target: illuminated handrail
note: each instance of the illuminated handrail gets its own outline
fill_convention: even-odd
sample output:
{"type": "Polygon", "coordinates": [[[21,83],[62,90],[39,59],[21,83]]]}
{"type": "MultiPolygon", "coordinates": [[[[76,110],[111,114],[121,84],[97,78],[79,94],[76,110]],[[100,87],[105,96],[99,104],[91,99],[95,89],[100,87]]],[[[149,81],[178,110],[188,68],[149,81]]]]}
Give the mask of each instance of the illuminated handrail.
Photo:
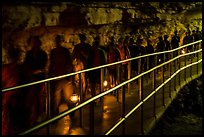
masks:
{"type": "Polygon", "coordinates": [[[139,104],[134,107],[129,113],[125,115],[125,117],[119,120],[110,130],[105,133],[105,135],[108,135],[122,123],[127,118],[138,108],[146,101],[151,97],[157,92],[166,84],[172,79],[180,72],[185,69],[194,65],[198,64],[202,62],[202,59],[201,59],[197,62],[195,62],[186,66],[181,68],[171,75],[171,77],[166,80],[158,87],[147,96],[146,98],[139,102],[139,104]]]}
{"type": "MultiPolygon", "coordinates": [[[[63,117],[72,112],[81,108],[97,99],[98,99],[108,94],[137,79],[148,73],[149,73],[175,60],[184,56],[186,56],[197,53],[202,51],[202,49],[196,51],[179,55],[153,68],[134,77],[110,89],[91,98],[84,102],[83,102],[77,106],[62,113],[57,116],[53,117],[50,119],[20,134],[22,135],[27,134],[40,128],[50,123],[63,117]]],[[[132,60],[150,56],[155,55],[166,53],[174,52],[175,51],[200,42],[203,40],[199,40],[199,41],[188,44],[182,46],[172,50],[154,53],[136,57],[113,63],[100,66],[72,73],[56,77],[50,78],[43,80],[23,85],[5,89],[2,90],[2,93],[11,90],[28,86],[36,84],[53,80],[70,76],[89,71],[106,67],[113,65],[119,64],[125,62],[132,61],[132,60]]],[[[105,134],[108,134],[119,125],[131,114],[151,96],[154,94],[161,88],[178,73],[182,70],[186,68],[199,63],[202,62],[202,58],[201,60],[181,68],[174,73],[171,77],[164,82],[157,88],[147,97],[142,101],[133,109],[112,128],[105,134]]]]}
{"type": "MultiPolygon", "coordinates": [[[[93,101],[98,99],[110,93],[135,80],[142,76],[155,70],[169,63],[174,61],[175,60],[184,56],[186,56],[197,53],[202,51],[202,49],[192,52],[179,55],[178,56],[163,63],[151,69],[136,76],[110,89],[91,98],[84,102],[83,102],[77,106],[62,113],[57,116],[53,117],[50,119],[28,130],[22,133],[21,134],[21,135],[29,133],[38,129],[48,124],[65,116],[71,113],[72,112],[77,110],[92,102],[93,101]]],[[[115,125],[114,127],[109,130],[106,134],[108,134],[119,125],[131,114],[149,98],[154,94],[161,88],[170,80],[178,73],[182,70],[186,68],[199,63],[203,61],[201,60],[203,59],[199,60],[199,61],[186,66],[187,67],[183,67],[178,70],[168,79],[157,88],[148,96],[136,106],[123,118],[116,124],[115,125]]],[[[184,45],[178,49],[183,48],[189,45],[190,44],[186,45],[184,45]]],[[[169,51],[164,51],[167,52],[169,51]]],[[[107,66],[109,65],[104,65],[107,66]]],[[[173,51],[175,51],[174,49],[173,51]]]]}
{"type": "Polygon", "coordinates": [[[104,65],[98,66],[93,68],[82,70],[75,72],[59,76],[51,78],[49,78],[42,80],[26,84],[18,86],[16,86],[8,88],[3,89],[2,92],[4,92],[20,88],[29,86],[37,84],[42,83],[49,81],[58,79],[63,78],[70,76],[76,75],[77,74],[86,72],[102,68],[114,65],[121,64],[121,63],[130,61],[141,58],[155,55],[167,53],[173,52],[177,50],[181,49],[194,44],[202,42],[202,40],[198,40],[200,41],[193,42],[179,47],[171,50],[161,52],[151,53],[153,54],[148,54],[132,58],[116,62],[104,65]]]}

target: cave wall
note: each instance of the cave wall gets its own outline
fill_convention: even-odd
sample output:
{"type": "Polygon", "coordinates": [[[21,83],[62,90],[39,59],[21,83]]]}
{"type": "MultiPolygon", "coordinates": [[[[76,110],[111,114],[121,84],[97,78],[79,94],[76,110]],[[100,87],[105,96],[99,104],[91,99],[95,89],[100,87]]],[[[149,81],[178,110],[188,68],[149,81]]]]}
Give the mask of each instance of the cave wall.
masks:
{"type": "Polygon", "coordinates": [[[77,34],[82,33],[86,34],[88,43],[92,44],[94,35],[100,35],[100,43],[102,46],[106,46],[109,37],[114,36],[116,40],[122,36],[131,35],[136,39],[140,34],[145,40],[150,38],[155,46],[158,36],[166,34],[169,35],[169,41],[175,30],[178,30],[182,42],[182,40],[184,33],[187,29],[194,30],[197,26],[201,31],[202,27],[202,2],[141,2],[137,3],[131,2],[106,2],[78,3],[68,2],[48,3],[32,2],[30,3],[19,3],[15,4],[7,3],[3,3],[2,8],[2,63],[7,63],[9,62],[6,50],[9,47],[16,47],[22,50],[22,55],[21,62],[23,62],[26,52],[31,48],[27,44],[27,39],[32,35],[40,35],[43,43],[41,48],[47,52],[49,58],[50,50],[55,47],[54,38],[57,34],[65,34],[65,41],[64,46],[68,48],[72,51],[74,45],[78,43],[79,41],[77,34]]]}

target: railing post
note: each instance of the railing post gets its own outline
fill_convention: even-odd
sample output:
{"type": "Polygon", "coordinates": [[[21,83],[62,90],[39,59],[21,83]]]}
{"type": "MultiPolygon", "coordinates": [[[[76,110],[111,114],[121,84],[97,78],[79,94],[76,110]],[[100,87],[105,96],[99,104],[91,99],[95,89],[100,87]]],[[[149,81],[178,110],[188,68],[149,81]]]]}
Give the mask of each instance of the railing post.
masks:
{"type": "MultiPolygon", "coordinates": [[[[179,87],[181,87],[181,77],[180,79],[181,75],[181,70],[179,73],[179,87]]],[[[180,70],[181,64],[181,58],[182,57],[178,58],[178,62],[179,68],[180,70]]],[[[178,53],[179,53],[180,56],[181,52],[181,50],[180,48],[178,53]]]]}
{"type": "MultiPolygon", "coordinates": [[[[143,110],[144,112],[143,106],[143,102],[141,105],[141,132],[143,136],[144,134],[144,122],[143,124],[144,120],[143,122],[144,117],[143,114],[144,116],[143,110]]],[[[143,75],[141,78],[141,101],[143,101],[143,75]]]]}
{"type": "MultiPolygon", "coordinates": [[[[50,93],[50,81],[46,82],[46,88],[47,88],[46,92],[47,90],[46,95],[46,111],[47,119],[49,119],[51,115],[51,111],[50,113],[51,108],[50,103],[51,105],[50,101],[51,103],[50,96],[51,96],[50,93]]],[[[47,129],[47,135],[49,135],[50,131],[49,133],[50,127],[48,124],[47,129]]]]}
{"type": "MultiPolygon", "coordinates": [[[[140,102],[141,100],[141,77],[139,77],[138,80],[138,87],[139,97],[140,102]]],[[[140,74],[141,70],[141,58],[139,58],[138,61],[138,76],[140,74]]]]}
{"type": "MultiPolygon", "coordinates": [[[[104,78],[104,68],[101,68],[100,71],[100,77],[101,75],[100,79],[101,78],[100,82],[101,80],[100,85],[100,92],[101,94],[104,90],[104,84],[103,86],[104,78]]],[[[99,102],[102,102],[102,98],[98,99],[101,101],[99,102]]]]}
{"type": "MultiPolygon", "coordinates": [[[[122,110],[121,108],[122,112],[121,115],[122,113],[122,118],[125,118],[125,84],[122,89],[122,110]]],[[[125,135],[125,127],[126,123],[127,122],[123,121],[122,126],[122,135],[125,135]]]]}
{"type": "MultiPolygon", "coordinates": [[[[95,118],[94,113],[94,101],[92,101],[89,106],[90,106],[89,120],[90,134],[90,135],[94,135],[94,116],[95,118]]],[[[92,95],[92,97],[93,97],[93,96],[92,95]]]]}
{"type": "MultiPolygon", "coordinates": [[[[128,81],[131,77],[131,61],[128,61],[128,70],[127,68],[128,72],[128,81]]],[[[128,83],[128,94],[130,94],[130,83],[128,83]]]]}
{"type": "MultiPolygon", "coordinates": [[[[153,116],[156,118],[154,119],[158,118],[156,116],[156,92],[154,95],[153,109],[153,116]]],[[[152,82],[153,90],[155,90],[156,86],[155,87],[156,79],[155,74],[155,70],[153,70],[152,75],[152,82]]]]}
{"type": "MultiPolygon", "coordinates": [[[[176,88],[177,87],[176,83],[177,85],[176,80],[176,75],[174,78],[174,89],[176,93],[176,88]]],[[[175,73],[177,69],[176,70],[177,66],[176,68],[177,64],[176,66],[176,60],[174,60],[174,73],[175,73]]],[[[176,53],[173,54],[176,55],[176,53]]],[[[175,58],[175,56],[172,57],[175,58]]],[[[178,51],[173,51],[176,52],[178,51]]]]}
{"type": "MultiPolygon", "coordinates": [[[[193,54],[190,54],[191,56],[190,55],[191,59],[190,64],[194,63],[193,62],[193,54]]],[[[192,81],[192,66],[190,66],[190,75],[192,81]]]]}
{"type": "MultiPolygon", "coordinates": [[[[116,77],[114,82],[116,86],[116,83],[119,84],[121,83],[120,78],[120,65],[122,64],[117,64],[116,67],[116,74],[117,72],[116,77]]],[[[123,89],[121,88],[119,89],[118,89],[115,91],[116,93],[117,102],[119,102],[119,97],[120,89],[123,89]]]]}
{"type": "Polygon", "coordinates": [[[149,70],[149,60],[150,56],[147,56],[147,63],[146,61],[147,66],[146,64],[147,70],[149,70]]]}
{"type": "MultiPolygon", "coordinates": [[[[197,54],[197,63],[199,60],[199,52],[195,53],[197,54]]],[[[199,64],[198,62],[197,67],[197,76],[199,72],[199,70],[198,72],[199,64]]],[[[197,48],[198,46],[197,50],[199,50],[199,47],[200,43],[198,43],[198,44],[197,48]]]]}
{"type": "MultiPolygon", "coordinates": [[[[162,88],[162,102],[164,108],[165,106],[165,98],[164,89],[164,85],[162,88]]],[[[161,68],[162,74],[161,72],[162,76],[162,83],[164,83],[164,79],[165,75],[164,77],[165,70],[164,72],[165,65],[164,64],[161,68]]],[[[162,61],[162,63],[163,63],[163,62],[162,61]]]]}
{"type": "MultiPolygon", "coordinates": [[[[168,68],[169,72],[169,78],[170,78],[172,73],[171,72],[172,68],[171,70],[172,66],[171,68],[171,62],[169,62],[168,66],[169,70],[168,68]]],[[[172,98],[171,93],[171,86],[172,80],[170,80],[169,83],[169,97],[172,98]]],[[[171,56],[169,56],[170,61],[171,60],[171,56]]],[[[169,55],[171,54],[170,52],[169,55]]]]}
{"type": "MultiPolygon", "coordinates": [[[[185,54],[184,59],[184,66],[186,66],[187,59],[185,54]]],[[[184,74],[185,84],[186,82],[186,69],[184,69],[184,74]]]]}
{"type": "MultiPolygon", "coordinates": [[[[83,92],[82,79],[82,73],[79,73],[79,83],[80,97],[80,102],[83,102],[84,100],[83,92]]],[[[79,122],[80,127],[82,127],[83,119],[83,115],[82,108],[79,109],[80,121],[79,119],[80,124],[79,122]]]]}
{"type": "MultiPolygon", "coordinates": [[[[156,79],[157,73],[157,69],[153,71],[153,82],[154,80],[153,84],[153,88],[155,91],[156,87],[156,79]]],[[[154,95],[154,104],[153,102],[154,107],[153,112],[156,119],[157,119],[156,112],[156,92],[154,95]]],[[[154,58],[154,68],[157,64],[157,55],[155,55],[154,58]]]]}
{"type": "MultiPolygon", "coordinates": [[[[95,117],[94,112],[94,107],[96,103],[95,100],[91,102],[89,106],[90,113],[89,114],[89,125],[90,129],[89,127],[90,131],[90,135],[94,135],[94,121],[95,117]]],[[[96,90],[94,85],[91,83],[91,98],[93,98],[96,94],[94,93],[96,93],[95,89],[96,90]]]]}

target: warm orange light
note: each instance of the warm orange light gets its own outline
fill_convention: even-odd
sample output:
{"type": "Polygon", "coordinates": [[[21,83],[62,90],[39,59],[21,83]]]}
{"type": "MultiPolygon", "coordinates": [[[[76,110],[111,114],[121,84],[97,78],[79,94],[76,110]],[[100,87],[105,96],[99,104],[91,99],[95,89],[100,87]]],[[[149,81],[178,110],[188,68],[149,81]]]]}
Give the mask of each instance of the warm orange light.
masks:
{"type": "Polygon", "coordinates": [[[108,82],[106,81],[103,82],[104,87],[106,87],[108,84],[108,82]]]}
{"type": "Polygon", "coordinates": [[[185,50],[184,49],[180,51],[182,52],[180,53],[185,54],[185,50]]]}
{"type": "Polygon", "coordinates": [[[72,94],[72,97],[71,95],[70,100],[74,103],[78,103],[80,99],[80,97],[76,94],[72,94]]]}

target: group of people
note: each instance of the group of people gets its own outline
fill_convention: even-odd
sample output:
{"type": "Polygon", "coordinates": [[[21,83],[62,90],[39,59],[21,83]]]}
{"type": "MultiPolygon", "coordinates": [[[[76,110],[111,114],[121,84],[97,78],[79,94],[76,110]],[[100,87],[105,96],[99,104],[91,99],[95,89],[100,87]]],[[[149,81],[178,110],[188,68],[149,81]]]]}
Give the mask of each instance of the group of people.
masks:
{"type": "MultiPolygon", "coordinates": [[[[192,31],[192,32],[189,30],[187,31],[185,36],[183,40],[183,45],[197,41],[202,39],[202,32],[201,30],[200,32],[198,27],[197,29],[192,31]]],[[[191,45],[186,48],[186,51],[189,52],[196,50],[199,48],[199,44],[194,44],[196,45],[191,45]]]]}
{"type": "MultiPolygon", "coordinates": [[[[166,51],[177,48],[182,45],[184,45],[201,39],[202,37],[202,32],[201,30],[200,32],[198,27],[197,30],[193,30],[192,33],[189,29],[186,33],[186,35],[182,42],[180,36],[178,35],[178,31],[176,30],[170,41],[168,35],[160,36],[158,37],[158,41],[154,47],[153,44],[151,40],[147,38],[146,46],[144,46],[144,43],[145,39],[143,39],[140,35],[135,41],[134,38],[130,36],[130,37],[126,36],[125,38],[119,38],[117,42],[114,39],[114,37],[111,37],[109,42],[105,51],[107,58],[107,64],[123,60],[130,58],[132,58],[143,55],[157,52],[161,52],[166,51]]],[[[157,56],[157,60],[155,60],[154,56],[150,56],[146,58],[143,57],[143,58],[131,61],[131,73],[135,73],[137,75],[140,73],[152,68],[157,65],[169,60],[170,58],[170,54],[160,54],[158,55],[157,56]]],[[[112,87],[123,81],[121,79],[127,79],[128,66],[126,62],[122,63],[121,67],[117,65],[109,66],[108,69],[109,75],[108,73],[110,85],[112,87]],[[116,73],[119,72],[120,76],[116,73]]],[[[189,53],[190,51],[198,49],[199,44],[195,44],[187,47],[189,53]]],[[[179,52],[180,51],[176,51],[172,53],[174,57],[178,56],[179,52]]]]}
{"type": "MultiPolygon", "coordinates": [[[[25,60],[22,65],[17,63],[20,51],[16,49],[9,49],[10,56],[12,60],[9,64],[2,65],[2,84],[3,88],[7,88],[37,81],[49,78],[63,75],[81,70],[95,67],[106,64],[112,63],[146,54],[150,54],[156,52],[173,49],[179,47],[180,39],[176,30],[170,42],[168,39],[168,35],[160,36],[155,49],[150,39],[147,40],[147,46],[143,46],[144,39],[138,37],[136,41],[131,37],[120,37],[116,42],[114,37],[111,37],[106,48],[100,46],[100,37],[96,35],[92,46],[85,42],[87,37],[83,34],[79,34],[80,43],[74,46],[73,52],[62,46],[64,39],[64,35],[57,35],[55,38],[56,47],[50,53],[50,59],[46,52],[41,49],[42,43],[39,36],[31,36],[28,40],[28,44],[32,46],[31,50],[27,52],[25,60]],[[49,66],[48,73],[46,70],[46,66],[49,66]]],[[[2,100],[2,134],[15,134],[24,128],[36,123],[38,121],[39,117],[45,110],[45,101],[46,87],[45,83],[42,83],[14,90],[10,92],[3,93],[2,100]]],[[[69,104],[71,95],[79,91],[80,86],[78,81],[82,80],[82,89],[85,97],[90,89],[92,97],[96,95],[96,87],[101,84],[101,73],[100,69],[96,69],[81,74],[81,78],[77,75],[50,81],[51,99],[51,109],[52,115],[58,114],[60,104],[64,103],[69,104]]],[[[123,63],[107,67],[107,79],[111,88],[123,81],[127,80],[128,73],[130,66],[128,62],[123,62],[123,63]]],[[[157,64],[155,64],[154,59],[150,57],[148,60],[141,58],[140,62],[137,60],[131,60],[131,71],[135,72],[138,74],[159,64],[169,59],[168,55],[162,54],[158,56],[157,64]]],[[[198,30],[190,34],[190,31],[186,32],[186,36],[183,40],[183,44],[185,44],[201,39],[202,35],[198,30]]],[[[188,50],[190,51],[197,46],[191,47],[189,46],[188,50]]],[[[178,55],[175,51],[174,57],[178,55]]]]}
{"type": "MultiPolygon", "coordinates": [[[[70,50],[62,46],[64,39],[64,35],[57,35],[55,38],[56,47],[50,52],[50,56],[49,59],[46,52],[41,49],[42,43],[39,36],[31,36],[28,40],[28,44],[32,47],[30,51],[27,52],[24,62],[21,64],[16,63],[18,62],[20,55],[20,50],[12,48],[8,49],[10,56],[11,60],[9,64],[2,64],[2,85],[3,89],[37,81],[43,80],[43,79],[55,77],[71,73],[77,71],[105,64],[105,58],[102,50],[99,49],[99,37],[94,40],[93,46],[92,46],[85,42],[86,38],[84,34],[79,35],[81,42],[76,45],[72,53],[71,54],[70,50]],[[45,70],[48,65],[48,71],[45,70]]],[[[45,96],[47,91],[45,83],[40,83],[34,85],[18,89],[3,93],[2,100],[2,131],[3,135],[15,134],[39,122],[39,118],[45,111],[45,96]]],[[[51,115],[53,116],[59,113],[59,106],[62,104],[70,105],[70,98],[73,93],[79,92],[78,87],[79,89],[80,84],[76,82],[77,80],[74,76],[70,76],[50,81],[51,107],[51,115]]],[[[87,90],[88,86],[88,80],[90,84],[92,91],[92,96],[96,95],[95,94],[94,89],[96,86],[96,84],[100,84],[100,70],[94,70],[87,73],[80,78],[84,78],[83,84],[85,88],[82,90],[87,90]]]]}
{"type": "MultiPolygon", "coordinates": [[[[4,135],[15,134],[32,125],[35,124],[38,119],[38,116],[44,112],[43,100],[42,96],[45,95],[46,90],[45,88],[45,84],[38,84],[30,86],[19,89],[16,89],[2,94],[2,134],[4,135]]],[[[45,78],[45,66],[48,59],[46,52],[40,49],[41,43],[39,36],[33,36],[28,39],[28,44],[33,48],[27,53],[25,61],[21,64],[17,61],[20,59],[20,55],[21,51],[19,49],[13,48],[8,49],[9,55],[11,60],[9,64],[2,64],[2,88],[7,88],[16,86],[41,80],[45,78]]]]}

